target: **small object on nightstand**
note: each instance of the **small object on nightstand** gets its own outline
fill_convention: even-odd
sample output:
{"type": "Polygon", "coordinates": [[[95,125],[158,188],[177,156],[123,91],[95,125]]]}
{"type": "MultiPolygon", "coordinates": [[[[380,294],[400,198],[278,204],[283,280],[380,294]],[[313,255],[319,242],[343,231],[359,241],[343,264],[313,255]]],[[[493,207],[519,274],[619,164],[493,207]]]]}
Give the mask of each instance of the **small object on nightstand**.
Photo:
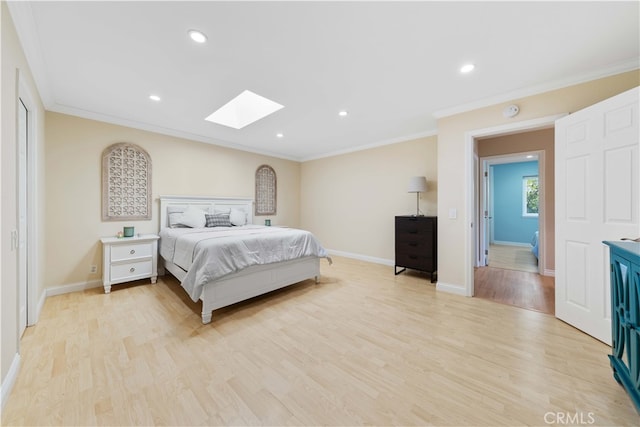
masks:
{"type": "Polygon", "coordinates": [[[156,283],[157,277],[157,267],[158,235],[149,234],[136,237],[129,237],[125,239],[117,237],[106,237],[101,239],[103,247],[103,286],[106,294],[111,292],[111,285],[147,278],[151,278],[151,283],[156,283]]]}
{"type": "Polygon", "coordinates": [[[123,230],[123,236],[126,237],[133,237],[134,235],[134,227],[124,227],[123,230]]]}
{"type": "Polygon", "coordinates": [[[118,231],[116,235],[116,237],[120,239],[121,238],[123,238],[123,233],[122,231],[118,231]]]}
{"type": "Polygon", "coordinates": [[[265,226],[271,226],[271,220],[269,219],[265,219],[265,226]]]}

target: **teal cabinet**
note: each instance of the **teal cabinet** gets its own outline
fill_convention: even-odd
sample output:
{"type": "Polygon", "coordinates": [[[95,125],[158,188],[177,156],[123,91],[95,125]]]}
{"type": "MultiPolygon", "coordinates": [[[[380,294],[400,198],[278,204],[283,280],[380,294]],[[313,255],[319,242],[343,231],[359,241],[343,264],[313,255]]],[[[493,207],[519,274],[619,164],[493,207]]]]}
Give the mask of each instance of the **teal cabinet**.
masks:
{"type": "Polygon", "coordinates": [[[614,377],[625,389],[640,414],[640,243],[632,242],[621,242],[605,241],[604,243],[609,246],[610,255],[612,342],[612,353],[609,357],[614,377]]]}

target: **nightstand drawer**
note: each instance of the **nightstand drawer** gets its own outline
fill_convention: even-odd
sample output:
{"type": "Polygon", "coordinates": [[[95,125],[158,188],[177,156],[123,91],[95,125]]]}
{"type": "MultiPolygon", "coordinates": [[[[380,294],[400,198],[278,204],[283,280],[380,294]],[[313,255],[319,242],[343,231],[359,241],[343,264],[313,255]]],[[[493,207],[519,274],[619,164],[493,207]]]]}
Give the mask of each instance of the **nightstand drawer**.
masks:
{"type": "Polygon", "coordinates": [[[111,261],[115,262],[138,259],[152,256],[152,245],[149,243],[132,243],[128,244],[118,245],[113,245],[111,249],[111,261]]]}
{"type": "Polygon", "coordinates": [[[151,260],[111,265],[110,270],[110,279],[112,283],[120,281],[125,281],[134,280],[138,277],[147,277],[151,276],[152,270],[152,260],[151,260]]]}

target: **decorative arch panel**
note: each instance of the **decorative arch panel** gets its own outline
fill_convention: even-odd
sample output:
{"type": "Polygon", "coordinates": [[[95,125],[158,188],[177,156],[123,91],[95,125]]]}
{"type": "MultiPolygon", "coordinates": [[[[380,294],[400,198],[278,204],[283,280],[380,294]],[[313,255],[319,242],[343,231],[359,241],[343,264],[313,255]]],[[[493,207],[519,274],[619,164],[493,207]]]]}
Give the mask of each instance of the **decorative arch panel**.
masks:
{"type": "Polygon", "coordinates": [[[105,148],[102,158],[102,221],[151,220],[151,158],[145,150],[135,144],[125,143],[117,143],[105,148]]]}
{"type": "Polygon", "coordinates": [[[275,171],[270,165],[262,165],[256,170],[255,181],[255,215],[276,215],[277,193],[277,179],[275,171]]]}

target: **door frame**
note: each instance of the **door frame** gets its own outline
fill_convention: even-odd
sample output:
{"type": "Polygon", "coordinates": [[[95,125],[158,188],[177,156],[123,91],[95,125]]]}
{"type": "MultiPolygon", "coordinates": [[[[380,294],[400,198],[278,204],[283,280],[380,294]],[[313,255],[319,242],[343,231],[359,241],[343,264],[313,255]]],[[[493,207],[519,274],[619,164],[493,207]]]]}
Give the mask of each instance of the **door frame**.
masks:
{"type": "MultiPolygon", "coordinates": [[[[18,72],[18,98],[16,104],[21,100],[27,109],[28,114],[27,127],[27,180],[26,184],[27,198],[27,225],[26,253],[27,257],[27,326],[35,325],[38,320],[38,302],[37,295],[39,279],[39,272],[38,268],[39,260],[36,238],[39,234],[36,211],[38,213],[37,204],[38,199],[37,190],[38,175],[37,162],[37,149],[39,136],[36,124],[38,120],[38,111],[31,91],[18,72]]],[[[18,215],[17,206],[15,215],[18,215]]]]}
{"type": "Polygon", "coordinates": [[[476,263],[479,238],[480,211],[477,188],[479,184],[478,179],[479,174],[475,173],[479,168],[477,153],[477,138],[490,137],[554,127],[556,120],[569,114],[563,113],[524,121],[499,125],[481,129],[477,129],[466,132],[464,145],[465,151],[465,194],[466,216],[469,222],[469,227],[465,227],[465,286],[464,295],[471,297],[474,296],[474,270],[476,263]]]}
{"type": "MultiPolygon", "coordinates": [[[[546,212],[545,199],[546,190],[545,169],[545,150],[532,150],[532,151],[504,154],[480,157],[481,167],[480,172],[480,176],[477,177],[480,184],[478,224],[477,228],[479,247],[479,251],[476,255],[476,267],[481,267],[486,266],[484,251],[488,249],[491,238],[486,219],[484,215],[485,211],[492,213],[492,204],[493,198],[491,190],[486,189],[492,185],[489,181],[490,176],[484,177],[484,173],[489,171],[491,165],[518,163],[533,161],[538,161],[539,203],[538,228],[539,232],[538,274],[543,274],[546,268],[545,257],[545,216],[546,212]],[[536,157],[527,159],[526,156],[533,156],[536,157]]],[[[491,226],[491,235],[494,230],[491,226]]]]}

